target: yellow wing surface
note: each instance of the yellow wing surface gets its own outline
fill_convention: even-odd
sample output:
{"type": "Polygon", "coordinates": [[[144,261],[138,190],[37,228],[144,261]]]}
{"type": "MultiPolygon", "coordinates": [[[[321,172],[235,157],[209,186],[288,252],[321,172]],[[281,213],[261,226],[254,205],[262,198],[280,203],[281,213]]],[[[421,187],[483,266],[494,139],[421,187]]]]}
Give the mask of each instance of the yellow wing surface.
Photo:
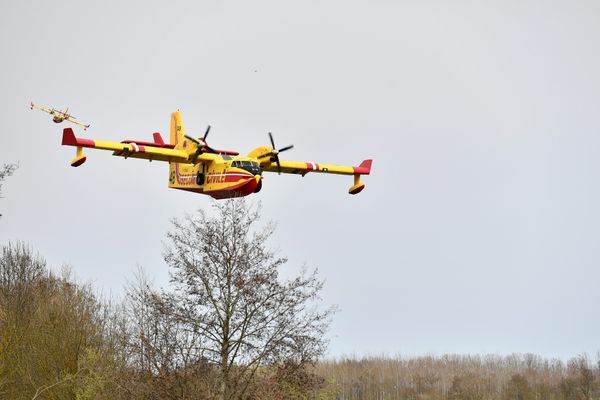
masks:
{"type": "MultiPolygon", "coordinates": [[[[82,164],[86,159],[81,150],[85,147],[113,151],[113,155],[128,158],[133,158],[180,163],[194,164],[191,157],[195,150],[192,146],[188,146],[188,149],[178,148],[172,148],[168,145],[161,143],[135,142],[134,141],[114,142],[81,138],[76,137],[71,128],[65,128],[63,132],[62,145],[77,146],[77,155],[72,161],[71,165],[76,167],[82,164]]],[[[196,163],[212,161],[217,155],[205,153],[198,156],[195,160],[196,163]]]]}
{"type": "Polygon", "coordinates": [[[52,110],[46,108],[36,104],[35,105],[32,101],[31,104],[31,109],[35,108],[45,112],[49,114],[52,114],[52,110]]]}
{"type": "Polygon", "coordinates": [[[304,162],[280,160],[280,170],[276,162],[268,162],[265,164],[261,164],[263,171],[274,172],[278,172],[304,175],[310,172],[317,173],[324,173],[346,175],[354,175],[354,184],[349,190],[349,194],[356,194],[363,190],[365,185],[360,180],[360,176],[370,174],[372,160],[365,160],[358,166],[345,166],[329,164],[324,164],[312,162],[304,162]]]}
{"type": "Polygon", "coordinates": [[[69,116],[65,118],[66,120],[81,126],[85,129],[83,130],[85,130],[90,127],[90,124],[85,124],[78,121],[72,117],[70,116],[69,116]]]}
{"type": "MultiPolygon", "coordinates": [[[[324,173],[347,175],[353,175],[357,174],[362,175],[366,175],[370,174],[370,171],[372,160],[364,160],[358,167],[350,166],[345,166],[329,164],[325,164],[312,162],[304,162],[280,160],[281,170],[282,173],[300,174],[304,175],[309,172],[324,173]]],[[[261,168],[265,171],[274,172],[279,172],[277,164],[274,161],[261,168]]]]}

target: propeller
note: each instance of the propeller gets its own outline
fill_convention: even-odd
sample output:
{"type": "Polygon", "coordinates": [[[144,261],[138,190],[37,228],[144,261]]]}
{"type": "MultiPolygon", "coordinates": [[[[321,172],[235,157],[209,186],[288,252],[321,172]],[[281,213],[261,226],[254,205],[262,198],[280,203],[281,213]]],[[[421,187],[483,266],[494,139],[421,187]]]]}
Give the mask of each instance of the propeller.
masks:
{"type": "Polygon", "coordinates": [[[205,140],[206,142],[206,137],[207,137],[210,131],[211,127],[211,125],[208,125],[204,135],[202,139],[206,144],[205,140]]]}
{"type": "Polygon", "coordinates": [[[278,173],[281,174],[281,167],[279,157],[279,153],[285,151],[292,149],[294,146],[292,145],[286,146],[280,149],[276,150],[272,134],[271,132],[268,133],[272,146],[272,150],[269,152],[262,155],[257,158],[260,159],[269,156],[271,162],[276,162],[278,170],[278,173]]]}
{"type": "Polygon", "coordinates": [[[211,127],[212,126],[208,125],[204,135],[201,139],[197,139],[187,135],[184,135],[185,138],[193,142],[198,146],[193,156],[192,161],[196,164],[197,157],[202,154],[206,150],[211,153],[218,153],[206,143],[206,138],[210,131],[211,127]]]}

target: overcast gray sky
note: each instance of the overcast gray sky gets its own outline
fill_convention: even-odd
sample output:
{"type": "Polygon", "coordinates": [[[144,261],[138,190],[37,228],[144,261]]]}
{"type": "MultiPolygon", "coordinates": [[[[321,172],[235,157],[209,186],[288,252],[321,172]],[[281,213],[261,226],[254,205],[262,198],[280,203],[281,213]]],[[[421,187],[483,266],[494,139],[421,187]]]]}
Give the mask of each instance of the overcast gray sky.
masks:
{"type": "Polygon", "coordinates": [[[140,263],[159,286],[166,286],[169,277],[160,253],[170,219],[212,204],[208,197],[167,189],[168,165],[110,157],[111,153],[89,150],[87,163],[78,169],[69,167],[75,149],[59,146],[63,125],[54,125],[46,114],[27,108],[31,100],[53,107],[69,106],[76,117],[93,125],[83,136],[106,140],[149,139],[155,130],[168,137],[170,111],[181,109],[187,132],[198,136],[212,123],[210,145],[247,152],[268,142],[267,131],[273,131],[277,145],[295,144],[288,159],[355,165],[365,158],[374,158],[373,169],[360,196],[347,195],[351,177],[312,175],[306,177],[267,175],[262,192],[251,197],[264,203],[264,217],[279,222],[272,245],[291,258],[287,267],[291,272],[304,263],[317,268],[327,282],[323,300],[340,305],[332,327],[331,355],[530,352],[561,358],[599,351],[600,259],[600,4],[596,1],[163,1],[3,1],[0,16],[0,109],[2,124],[0,162],[20,162],[20,168],[4,185],[5,198],[0,200],[0,243],[23,239],[55,265],[70,264],[82,280],[91,280],[100,289],[117,295],[140,263]]]}

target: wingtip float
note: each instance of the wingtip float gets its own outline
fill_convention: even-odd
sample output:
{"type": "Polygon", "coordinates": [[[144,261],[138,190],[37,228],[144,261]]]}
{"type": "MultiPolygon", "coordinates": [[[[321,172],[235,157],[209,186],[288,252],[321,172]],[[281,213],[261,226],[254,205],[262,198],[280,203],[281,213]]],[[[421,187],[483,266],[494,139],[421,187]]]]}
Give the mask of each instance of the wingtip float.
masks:
{"type": "Polygon", "coordinates": [[[292,145],[276,149],[272,135],[269,133],[271,145],[258,147],[245,156],[241,155],[236,151],[215,149],[208,145],[206,139],[210,130],[209,125],[203,137],[197,138],[186,135],[179,111],[171,113],[170,142],[166,144],[159,132],[153,134],[153,142],[134,140],[124,140],[120,142],[112,142],[80,138],[76,137],[72,128],[63,129],[62,145],[72,146],[76,147],[76,156],[71,162],[72,167],[78,167],[86,161],[86,157],[83,153],[83,147],[112,151],[115,156],[169,162],[169,176],[168,187],[208,195],[216,199],[221,199],[246,196],[260,191],[262,187],[263,172],[271,172],[296,174],[304,176],[309,173],[322,173],[346,175],[353,175],[354,181],[348,192],[353,195],[362,191],[365,186],[361,181],[361,176],[371,174],[372,159],[365,160],[358,166],[351,166],[280,160],[279,153],[292,149],[292,145]]]}
{"type": "Polygon", "coordinates": [[[52,120],[55,123],[61,123],[66,120],[70,122],[82,126],[86,131],[90,126],[90,124],[85,124],[75,119],[73,115],[69,114],[69,108],[67,107],[64,112],[53,108],[49,109],[31,102],[30,105],[30,109],[33,110],[34,108],[42,111],[49,114],[53,117],[52,120]]]}

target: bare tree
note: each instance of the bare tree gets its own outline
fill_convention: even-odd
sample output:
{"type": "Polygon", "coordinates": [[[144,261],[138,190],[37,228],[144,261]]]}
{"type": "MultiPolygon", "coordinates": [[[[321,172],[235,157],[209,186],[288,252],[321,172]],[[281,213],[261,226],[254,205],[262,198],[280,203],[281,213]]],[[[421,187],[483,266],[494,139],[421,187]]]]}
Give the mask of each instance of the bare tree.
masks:
{"type": "Polygon", "coordinates": [[[18,242],[14,244],[12,243],[2,247],[0,254],[0,310],[3,314],[4,318],[0,319],[0,326],[5,323],[9,317],[14,318],[16,324],[28,317],[34,304],[34,292],[42,280],[47,277],[46,261],[23,243],[18,242]]]}
{"type": "Polygon", "coordinates": [[[329,325],[333,309],[318,310],[316,303],[323,284],[317,277],[316,270],[309,273],[304,269],[300,275],[292,279],[281,280],[277,271],[287,260],[267,249],[266,244],[274,229],[273,223],[259,228],[260,206],[250,207],[242,200],[236,199],[214,204],[216,215],[211,217],[201,210],[196,216],[188,216],[182,221],[174,220],[174,230],[168,234],[169,243],[164,257],[171,269],[171,282],[175,291],[162,294],[161,306],[164,311],[174,315],[187,331],[200,333],[196,346],[198,355],[217,367],[220,384],[220,399],[241,398],[247,390],[258,368],[265,365],[271,365],[285,361],[300,364],[313,362],[324,352],[326,344],[324,334],[329,325]]]}
{"type": "MultiPolygon", "coordinates": [[[[13,174],[17,167],[17,165],[15,164],[4,164],[2,168],[0,168],[0,199],[2,196],[2,184],[5,179],[13,174]]],[[[2,214],[0,214],[1,218],[2,214]]]]}
{"type": "Polygon", "coordinates": [[[4,164],[2,168],[0,168],[0,195],[1,193],[1,187],[2,183],[5,179],[13,174],[17,167],[17,165],[15,164],[4,164]]]}
{"type": "Polygon", "coordinates": [[[211,392],[206,383],[210,371],[204,371],[202,360],[197,357],[198,352],[196,348],[198,332],[191,331],[176,318],[176,314],[165,310],[166,306],[157,292],[151,287],[151,283],[143,270],[139,268],[134,281],[129,283],[126,289],[126,314],[128,321],[123,332],[126,338],[127,360],[130,371],[135,371],[135,378],[131,383],[131,376],[125,376],[133,390],[144,398],[177,399],[198,398],[197,393],[211,392]]]}

